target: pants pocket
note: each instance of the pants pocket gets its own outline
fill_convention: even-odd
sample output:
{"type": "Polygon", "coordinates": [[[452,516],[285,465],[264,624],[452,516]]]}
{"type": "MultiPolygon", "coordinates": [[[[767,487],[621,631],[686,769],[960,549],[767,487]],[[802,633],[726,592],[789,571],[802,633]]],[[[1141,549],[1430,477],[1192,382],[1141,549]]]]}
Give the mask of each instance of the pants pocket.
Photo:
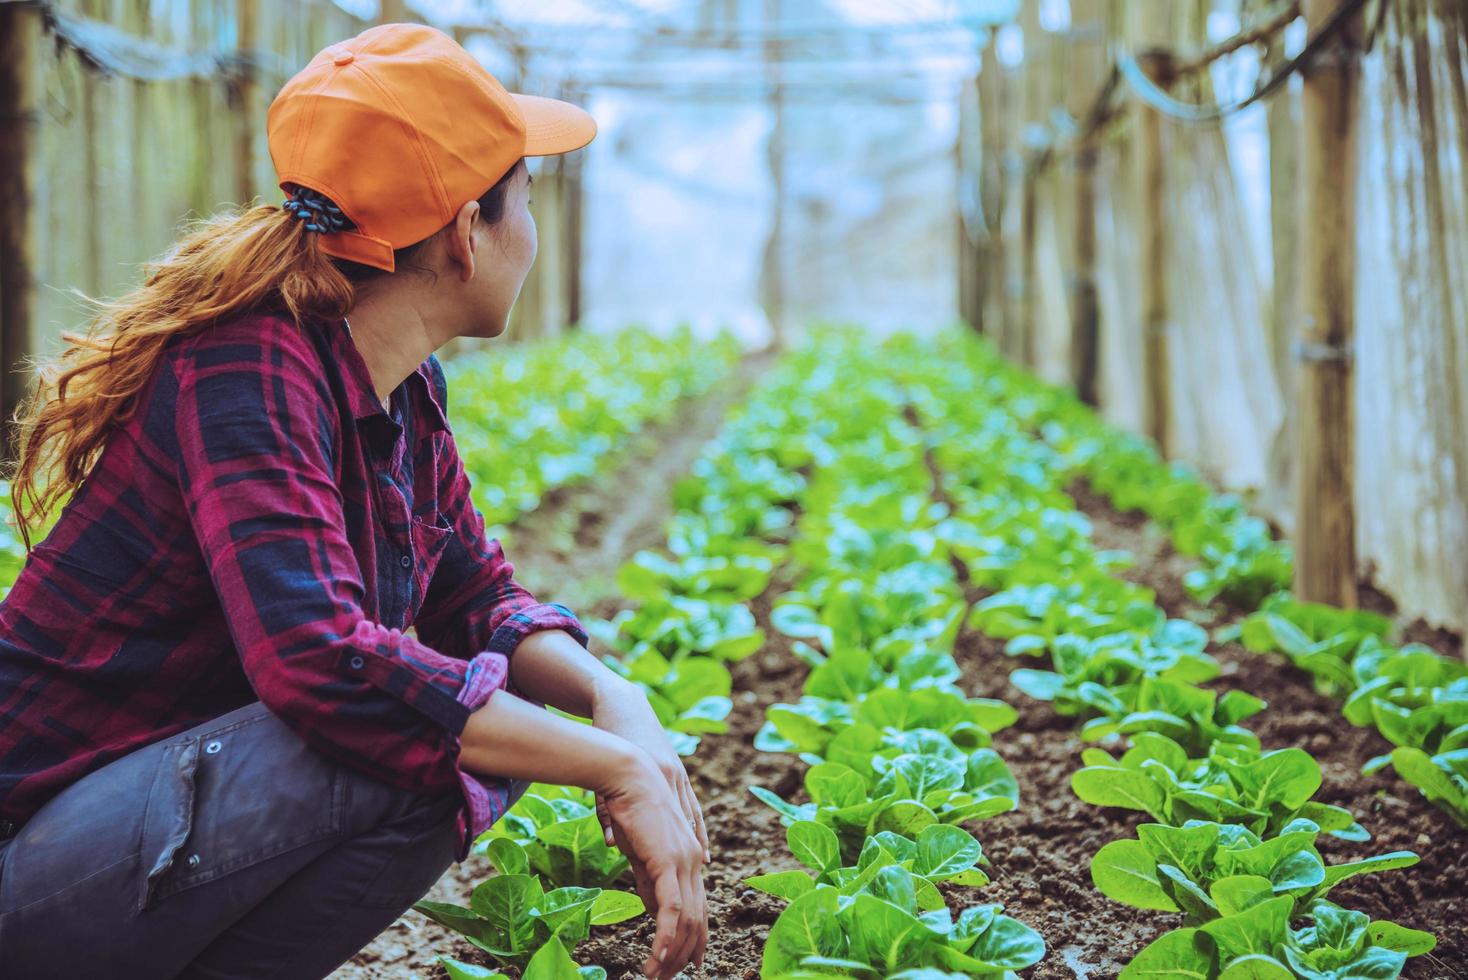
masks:
{"type": "Polygon", "coordinates": [[[346,783],[339,766],[313,750],[258,701],[246,712],[213,728],[195,729],[171,743],[161,759],[148,797],[141,838],[142,877],[137,907],[140,912],[161,900],[221,876],[263,862],[282,853],[339,834],[344,824],[346,783]]]}

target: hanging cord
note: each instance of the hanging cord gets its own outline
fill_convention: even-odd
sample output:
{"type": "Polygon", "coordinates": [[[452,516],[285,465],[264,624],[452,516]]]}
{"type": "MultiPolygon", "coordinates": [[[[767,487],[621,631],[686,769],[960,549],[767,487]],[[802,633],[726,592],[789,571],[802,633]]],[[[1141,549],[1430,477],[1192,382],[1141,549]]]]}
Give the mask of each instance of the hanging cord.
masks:
{"type": "MultiPolygon", "coordinates": [[[[1142,101],[1164,115],[1187,122],[1212,122],[1235,114],[1274,93],[1311,62],[1325,44],[1343,28],[1347,21],[1365,6],[1366,0],[1344,0],[1298,54],[1285,62],[1265,79],[1244,99],[1231,103],[1194,104],[1177,99],[1149,76],[1131,52],[1121,51],[1117,58],[1117,68],[1133,93],[1142,101]]],[[[1212,59],[1188,65],[1192,70],[1210,63],[1212,59]]],[[[1388,0],[1380,0],[1383,8],[1388,0]]]]}
{"type": "MultiPolygon", "coordinates": [[[[1211,122],[1230,116],[1277,92],[1292,75],[1302,71],[1352,15],[1365,6],[1366,0],[1345,0],[1294,58],[1289,59],[1268,75],[1247,98],[1231,104],[1193,104],[1175,98],[1149,76],[1135,55],[1120,49],[1107,76],[1079,123],[1062,140],[1059,134],[1032,156],[1025,167],[1026,176],[1033,176],[1052,163],[1056,157],[1076,151],[1119,114],[1126,101],[1118,97],[1123,85],[1140,100],[1167,116],[1194,123],[1211,122]]],[[[1203,70],[1222,57],[1277,34],[1299,15],[1298,3],[1291,1],[1259,26],[1239,32],[1194,59],[1180,63],[1171,74],[1173,79],[1203,70]]],[[[1377,14],[1363,50],[1370,50],[1379,32],[1389,0],[1378,0],[1377,14]]],[[[1142,55],[1172,59],[1171,52],[1161,49],[1142,55]]]]}
{"type": "Polygon", "coordinates": [[[139,36],[106,22],[67,11],[52,0],[0,0],[0,4],[34,7],[40,11],[46,32],[54,38],[57,46],[73,51],[87,68],[106,76],[153,82],[191,79],[232,81],[244,77],[270,76],[282,81],[294,74],[285,60],[269,50],[235,51],[196,51],[184,50],[139,36]]]}

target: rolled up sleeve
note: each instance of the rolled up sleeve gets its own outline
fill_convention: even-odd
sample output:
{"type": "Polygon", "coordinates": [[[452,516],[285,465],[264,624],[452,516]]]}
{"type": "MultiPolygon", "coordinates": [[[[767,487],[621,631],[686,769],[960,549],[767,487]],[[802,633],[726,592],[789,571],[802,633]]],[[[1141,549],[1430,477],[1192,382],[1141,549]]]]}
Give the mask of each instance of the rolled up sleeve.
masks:
{"type": "Polygon", "coordinates": [[[510,780],[481,781],[459,768],[460,737],[470,714],[507,683],[506,655],[486,649],[467,659],[444,654],[417,638],[369,619],[363,612],[364,582],[345,530],[343,497],[333,473],[341,425],[311,344],[286,321],[279,326],[206,334],[172,362],[177,381],[176,432],[179,489],[245,673],[258,698],[313,749],[345,766],[397,787],[430,795],[459,789],[469,808],[459,816],[462,861],[477,826],[492,823],[510,803],[516,787],[510,780]]]}

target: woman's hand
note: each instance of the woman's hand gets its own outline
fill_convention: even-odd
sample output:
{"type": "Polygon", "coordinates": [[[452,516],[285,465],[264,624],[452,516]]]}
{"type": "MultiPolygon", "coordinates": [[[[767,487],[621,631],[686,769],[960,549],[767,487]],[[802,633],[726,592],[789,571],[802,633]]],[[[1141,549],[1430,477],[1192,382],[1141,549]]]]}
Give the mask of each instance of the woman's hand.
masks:
{"type": "Polygon", "coordinates": [[[691,961],[702,967],[708,937],[707,904],[702,876],[703,846],[682,814],[661,766],[648,754],[630,743],[627,762],[609,775],[598,792],[598,813],[605,811],[617,846],[629,859],[644,906],[656,913],[656,930],[651,954],[644,964],[644,975],[652,980],[670,980],[691,961]]]}
{"type": "MultiPolygon", "coordinates": [[[[649,755],[667,781],[702,848],[704,862],[711,862],[711,853],[700,805],[693,790],[681,758],[673,747],[642,689],[630,682],[618,677],[619,684],[613,684],[598,692],[593,704],[592,721],[594,726],[631,742],[649,755]]],[[[596,808],[603,828],[605,841],[611,847],[614,843],[612,822],[607,812],[604,799],[598,794],[596,808]]]]}

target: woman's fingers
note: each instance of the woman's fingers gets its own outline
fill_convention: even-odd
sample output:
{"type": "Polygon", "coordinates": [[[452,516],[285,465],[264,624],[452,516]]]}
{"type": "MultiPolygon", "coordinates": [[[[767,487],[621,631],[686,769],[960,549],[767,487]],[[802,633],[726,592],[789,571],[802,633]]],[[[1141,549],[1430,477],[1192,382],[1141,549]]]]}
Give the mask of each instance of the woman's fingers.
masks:
{"type": "Polygon", "coordinates": [[[711,850],[700,805],[685,772],[681,782],[680,793],[684,800],[686,810],[690,810],[695,834],[702,848],[705,863],[711,863],[711,850]]]}
{"type": "Polygon", "coordinates": [[[664,773],[679,803],[691,831],[698,841],[706,863],[711,861],[711,854],[702,817],[701,808],[693,791],[685,770],[680,761],[675,761],[664,768],[664,773]]]}
{"type": "Polygon", "coordinates": [[[680,908],[677,918],[676,937],[661,965],[662,969],[659,980],[671,980],[690,963],[696,951],[701,924],[700,919],[704,912],[696,884],[699,880],[697,870],[686,865],[678,869],[677,875],[680,897],[680,908]]]}
{"type": "Polygon", "coordinates": [[[676,867],[669,865],[659,876],[654,884],[656,903],[656,930],[651,952],[644,966],[644,975],[652,980],[669,980],[681,967],[681,962],[675,967],[674,955],[682,946],[680,934],[685,903],[681,885],[676,867]]]}
{"type": "Polygon", "coordinates": [[[709,934],[707,900],[706,891],[701,872],[697,869],[693,876],[695,891],[699,905],[699,912],[697,918],[697,929],[695,945],[691,955],[691,960],[698,968],[702,970],[709,934]]]}
{"type": "Polygon", "coordinates": [[[595,797],[595,808],[598,818],[603,830],[605,844],[610,847],[615,845],[615,836],[612,824],[612,820],[604,797],[598,793],[595,797]]]}
{"type": "Polygon", "coordinates": [[[619,825],[614,822],[612,825],[617,848],[628,858],[634,877],[636,890],[646,909],[652,910],[656,908],[656,896],[644,862],[627,841],[619,825]]]}

